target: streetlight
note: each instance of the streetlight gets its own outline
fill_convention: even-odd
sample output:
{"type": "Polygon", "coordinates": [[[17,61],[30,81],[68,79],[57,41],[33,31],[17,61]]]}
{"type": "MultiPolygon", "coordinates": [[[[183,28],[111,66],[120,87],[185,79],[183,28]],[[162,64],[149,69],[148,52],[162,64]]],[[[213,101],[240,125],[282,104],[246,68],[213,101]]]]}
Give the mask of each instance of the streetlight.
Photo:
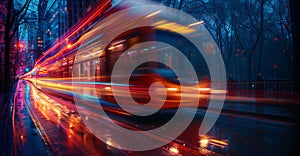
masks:
{"type": "Polygon", "coordinates": [[[18,41],[15,45],[15,47],[19,50],[21,50],[24,46],[25,45],[19,42],[18,41]]]}
{"type": "Polygon", "coordinates": [[[18,48],[21,49],[25,46],[21,43],[18,43],[18,48]]]}

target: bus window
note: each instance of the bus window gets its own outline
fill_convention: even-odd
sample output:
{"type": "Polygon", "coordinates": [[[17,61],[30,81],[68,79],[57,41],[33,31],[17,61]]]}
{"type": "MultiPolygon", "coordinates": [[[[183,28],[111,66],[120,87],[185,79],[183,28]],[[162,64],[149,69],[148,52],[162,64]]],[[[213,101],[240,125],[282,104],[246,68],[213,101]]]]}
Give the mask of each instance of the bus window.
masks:
{"type": "Polygon", "coordinates": [[[87,62],[83,62],[83,72],[82,73],[85,78],[90,79],[90,61],[85,61],[87,62]]]}

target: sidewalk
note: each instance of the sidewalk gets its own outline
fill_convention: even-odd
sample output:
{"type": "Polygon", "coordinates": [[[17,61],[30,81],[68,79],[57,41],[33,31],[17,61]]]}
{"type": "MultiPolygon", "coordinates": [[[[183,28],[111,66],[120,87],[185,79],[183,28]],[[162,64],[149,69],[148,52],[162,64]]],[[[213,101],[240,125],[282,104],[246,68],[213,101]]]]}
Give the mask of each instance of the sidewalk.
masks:
{"type": "Polygon", "coordinates": [[[15,153],[13,153],[14,149],[13,135],[12,126],[12,119],[14,98],[13,98],[15,93],[16,87],[16,83],[10,93],[8,103],[4,104],[5,103],[1,104],[0,109],[1,107],[0,114],[0,155],[7,156],[11,156],[15,153]]]}
{"type": "Polygon", "coordinates": [[[25,104],[25,96],[24,91],[22,88],[22,81],[18,81],[15,85],[10,94],[9,100],[8,104],[3,106],[1,111],[0,130],[0,155],[6,156],[21,155],[51,155],[44,141],[41,136],[38,132],[30,114],[25,104]]]}

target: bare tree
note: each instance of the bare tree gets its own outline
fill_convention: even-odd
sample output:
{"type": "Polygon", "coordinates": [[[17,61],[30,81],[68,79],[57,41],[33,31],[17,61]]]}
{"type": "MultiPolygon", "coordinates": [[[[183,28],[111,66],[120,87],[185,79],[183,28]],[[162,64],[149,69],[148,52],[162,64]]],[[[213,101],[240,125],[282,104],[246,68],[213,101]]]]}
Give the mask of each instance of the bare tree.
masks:
{"type": "Polygon", "coordinates": [[[272,74],[277,72],[282,75],[279,76],[289,78],[285,74],[290,75],[289,67],[293,62],[291,59],[293,55],[291,51],[291,30],[289,22],[289,7],[286,6],[289,0],[275,0],[277,1],[267,0],[236,1],[228,0],[182,0],[178,1],[168,0],[164,0],[163,3],[167,5],[184,11],[195,17],[196,19],[205,21],[205,25],[211,33],[219,47],[225,62],[228,75],[236,75],[236,78],[246,80],[253,80],[261,73],[266,74],[268,78],[273,77],[272,74]],[[272,59],[272,55],[275,57],[282,57],[283,53],[287,59],[283,61],[276,59],[272,59]],[[276,64],[281,64],[284,65],[280,67],[276,64]],[[265,58],[271,58],[268,62],[265,58]],[[281,70],[276,70],[278,66],[281,70]],[[273,47],[274,43],[276,47],[273,47]],[[287,52],[282,51],[287,50],[287,52]]]}
{"type": "Polygon", "coordinates": [[[17,1],[12,0],[8,0],[3,2],[7,5],[7,14],[5,19],[2,24],[5,26],[5,31],[4,40],[5,38],[4,51],[5,49],[4,55],[5,59],[4,60],[4,87],[3,89],[4,93],[8,94],[11,88],[11,83],[13,82],[12,77],[12,68],[11,61],[12,53],[11,55],[12,50],[13,40],[18,29],[19,25],[20,25],[25,21],[23,20],[27,13],[28,8],[31,2],[31,0],[26,0],[24,4],[20,4],[19,8],[14,7],[17,1]]]}

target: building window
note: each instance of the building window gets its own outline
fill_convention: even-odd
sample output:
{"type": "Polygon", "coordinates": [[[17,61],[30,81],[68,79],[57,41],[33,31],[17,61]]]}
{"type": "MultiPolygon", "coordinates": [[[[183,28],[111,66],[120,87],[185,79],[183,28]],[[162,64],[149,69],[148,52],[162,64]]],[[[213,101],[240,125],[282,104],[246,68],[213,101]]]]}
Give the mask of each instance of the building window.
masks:
{"type": "Polygon", "coordinates": [[[91,9],[91,5],[88,5],[86,8],[86,12],[89,12],[91,9]]]}

